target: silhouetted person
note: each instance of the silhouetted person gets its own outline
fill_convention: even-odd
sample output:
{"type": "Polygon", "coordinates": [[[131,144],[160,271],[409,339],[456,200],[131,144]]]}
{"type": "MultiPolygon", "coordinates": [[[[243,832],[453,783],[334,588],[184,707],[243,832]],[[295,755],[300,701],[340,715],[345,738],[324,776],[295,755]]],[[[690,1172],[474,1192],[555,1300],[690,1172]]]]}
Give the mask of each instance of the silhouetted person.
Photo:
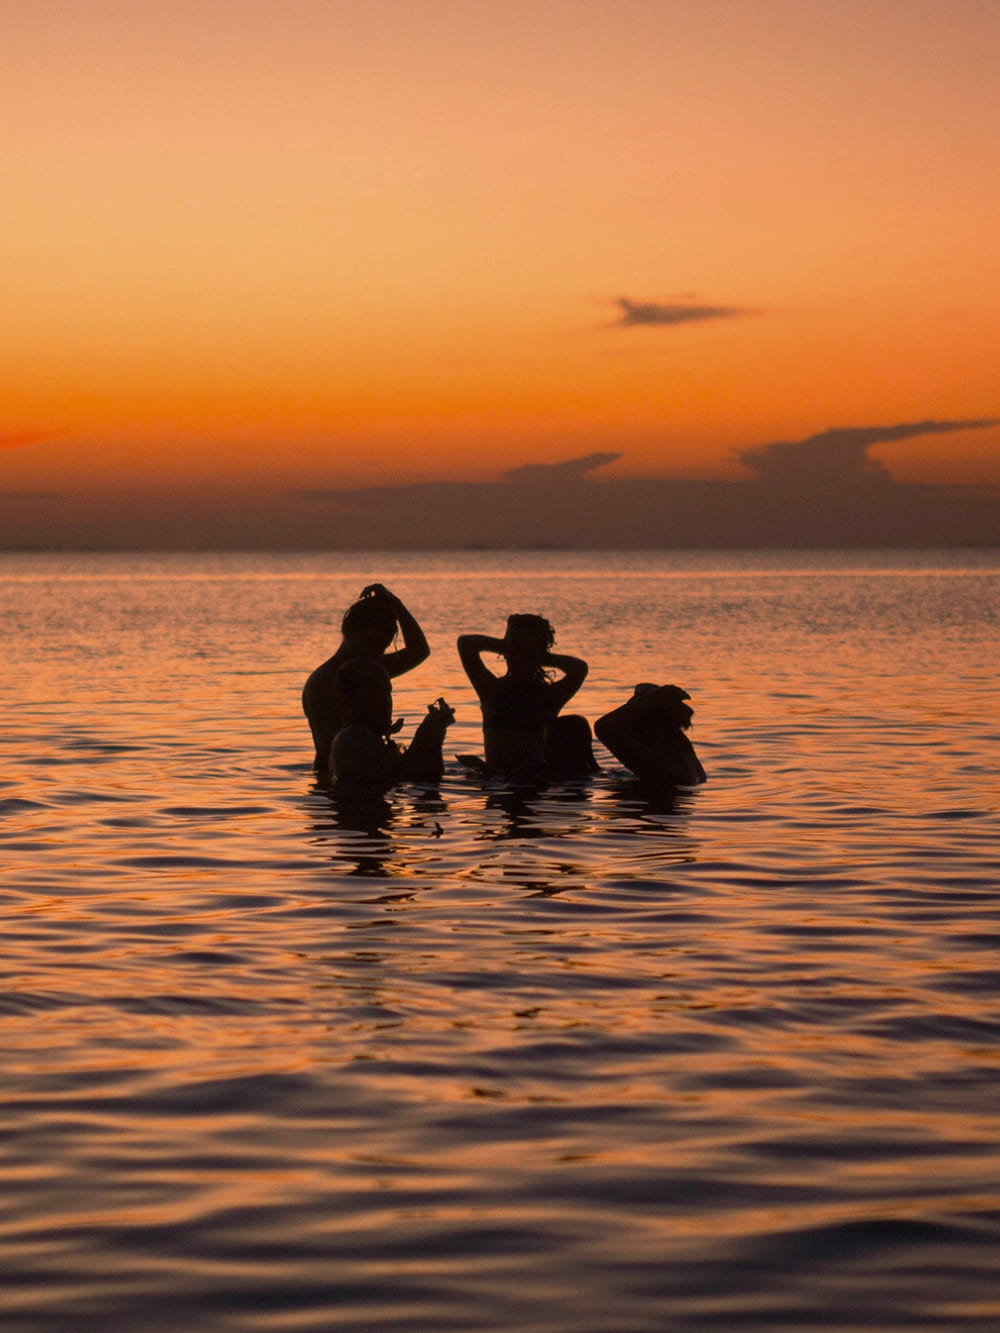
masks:
{"type": "Polygon", "coordinates": [[[330,779],[337,794],[365,797],[378,796],[400,781],[438,782],[443,774],[442,744],[447,728],[454,719],[454,713],[442,698],[429,706],[408,747],[404,751],[391,737],[399,727],[392,722],[392,692],[390,676],[380,664],[372,659],[358,658],[345,663],[338,671],[336,682],[344,724],[333,739],[328,760],[330,779]]]}
{"type": "Polygon", "coordinates": [[[578,691],[588,673],[587,663],[577,657],[553,654],[554,632],[548,621],[537,615],[518,614],[508,617],[504,639],[479,634],[463,635],[458,640],[459,657],[482,706],[486,768],[508,778],[525,781],[584,776],[596,770],[591,748],[589,725],[583,717],[558,718],[559,711],[578,691]],[[497,653],[506,660],[507,672],[499,677],[482,663],[483,653],[497,653]],[[552,679],[551,670],[562,673],[560,678],[552,679]]]}
{"type": "Polygon", "coordinates": [[[356,659],[377,660],[391,679],[411,670],[427,659],[430,651],[425,637],[418,623],[401,601],[380,584],[373,584],[364,589],[359,600],[349,607],[342,620],[343,641],[334,655],[315,669],[306,681],[302,696],[302,706],[309,723],[315,747],[314,767],[321,782],[326,779],[331,744],[343,721],[337,685],[337,672],[346,662],[356,659]],[[402,634],[403,647],[393,652],[387,651],[398,630],[402,634]]]}
{"type": "Polygon", "coordinates": [[[687,703],[689,694],[677,686],[642,683],[635,686],[633,696],[622,706],[599,719],[594,727],[597,737],[615,757],[643,781],[659,786],[688,786],[706,782],[706,774],[685,731],[690,727],[693,711],[687,703]]]}

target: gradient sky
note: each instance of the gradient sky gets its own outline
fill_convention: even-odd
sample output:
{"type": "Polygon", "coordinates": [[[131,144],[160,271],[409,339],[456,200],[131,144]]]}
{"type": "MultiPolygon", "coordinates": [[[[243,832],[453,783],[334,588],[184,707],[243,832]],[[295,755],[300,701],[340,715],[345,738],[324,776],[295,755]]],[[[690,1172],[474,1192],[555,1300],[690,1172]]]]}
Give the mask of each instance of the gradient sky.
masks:
{"type": "MultiPolygon", "coordinates": [[[[607,476],[743,476],[735,450],[840,428],[995,417],[1000,409],[1000,3],[990,0],[496,0],[35,0],[2,6],[4,232],[0,340],[0,489],[11,503],[52,490],[113,503],[149,488],[243,490],[499,477],[509,467],[609,449],[623,454],[607,476]]],[[[874,451],[898,480],[1000,482],[1000,428],[890,442],[874,451]]]]}

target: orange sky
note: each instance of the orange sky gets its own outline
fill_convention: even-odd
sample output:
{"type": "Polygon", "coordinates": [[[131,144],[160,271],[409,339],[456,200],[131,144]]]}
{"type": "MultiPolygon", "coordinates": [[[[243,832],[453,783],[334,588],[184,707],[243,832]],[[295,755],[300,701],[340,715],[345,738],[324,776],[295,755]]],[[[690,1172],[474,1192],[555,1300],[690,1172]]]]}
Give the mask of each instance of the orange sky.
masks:
{"type": "MultiPolygon", "coordinates": [[[[439,478],[491,479],[513,465],[613,448],[624,456],[606,475],[740,476],[733,448],[846,427],[999,415],[1000,3],[975,0],[457,0],[36,0],[5,11],[0,444],[0,492],[123,493],[140,484],[245,481],[271,486],[336,485],[439,478]],[[661,307],[721,307],[732,314],[677,323],[621,324],[621,297],[661,307]]],[[[1000,429],[896,442],[875,451],[898,479],[1000,482],[1000,429]]]]}

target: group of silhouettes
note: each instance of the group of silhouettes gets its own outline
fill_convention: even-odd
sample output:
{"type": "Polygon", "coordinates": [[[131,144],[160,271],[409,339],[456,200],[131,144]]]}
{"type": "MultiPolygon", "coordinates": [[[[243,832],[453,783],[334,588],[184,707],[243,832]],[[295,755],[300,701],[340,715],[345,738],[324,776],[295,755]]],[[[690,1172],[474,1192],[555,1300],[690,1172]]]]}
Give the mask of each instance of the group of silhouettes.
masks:
{"type": "MultiPolygon", "coordinates": [[[[599,719],[592,730],[585,716],[560,712],[582,686],[589,668],[583,659],[553,652],[554,632],[546,618],[532,614],[509,615],[503,639],[482,634],[463,634],[456,642],[461,663],[482,704],[484,756],[458,755],[468,768],[518,784],[533,785],[588,777],[599,770],[593,754],[592,733],[638,778],[656,786],[686,786],[705,782],[705,772],[686,733],[693,715],[688,694],[677,686],[640,683],[625,703],[599,719]],[[484,663],[484,654],[503,658],[507,670],[498,675],[484,663]]],[[[443,740],[455,714],[442,697],[431,704],[406,747],[395,740],[403,721],[393,721],[392,679],[414,669],[431,655],[423,630],[402,601],[379,583],[367,586],[342,619],[342,641],[336,652],[309,675],[301,698],[315,744],[314,765],[318,781],[341,795],[380,795],[399,782],[435,783],[443,776],[443,740]],[[402,647],[392,647],[400,635],[402,647]]]]}

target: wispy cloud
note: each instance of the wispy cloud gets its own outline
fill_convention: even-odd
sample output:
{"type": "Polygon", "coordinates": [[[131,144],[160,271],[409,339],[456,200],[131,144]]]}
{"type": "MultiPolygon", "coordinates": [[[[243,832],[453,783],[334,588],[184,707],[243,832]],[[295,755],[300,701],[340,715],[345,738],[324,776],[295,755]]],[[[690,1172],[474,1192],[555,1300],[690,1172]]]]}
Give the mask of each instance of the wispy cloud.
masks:
{"type": "Polygon", "coordinates": [[[697,304],[689,301],[653,302],[638,302],[622,296],[615,303],[620,307],[621,316],[613,322],[613,327],[671,327],[688,323],[741,317],[751,313],[745,309],[732,306],[697,304]]]}
{"type": "Polygon", "coordinates": [[[59,432],[49,431],[23,431],[4,434],[0,434],[0,449],[12,448],[37,443],[56,438],[59,432]]]}
{"type": "Polygon", "coordinates": [[[930,420],[886,426],[834,428],[798,441],[778,441],[737,450],[736,455],[761,481],[806,481],[817,482],[889,479],[889,474],[881,463],[867,457],[867,450],[874,445],[904,440],[921,436],[945,434],[1000,425],[1000,418],[938,421],[930,420]]]}
{"type": "Polygon", "coordinates": [[[623,456],[619,452],[595,452],[590,454],[573,458],[555,463],[528,463],[504,472],[504,481],[530,484],[569,481],[581,479],[593,469],[610,464],[623,456]]]}

